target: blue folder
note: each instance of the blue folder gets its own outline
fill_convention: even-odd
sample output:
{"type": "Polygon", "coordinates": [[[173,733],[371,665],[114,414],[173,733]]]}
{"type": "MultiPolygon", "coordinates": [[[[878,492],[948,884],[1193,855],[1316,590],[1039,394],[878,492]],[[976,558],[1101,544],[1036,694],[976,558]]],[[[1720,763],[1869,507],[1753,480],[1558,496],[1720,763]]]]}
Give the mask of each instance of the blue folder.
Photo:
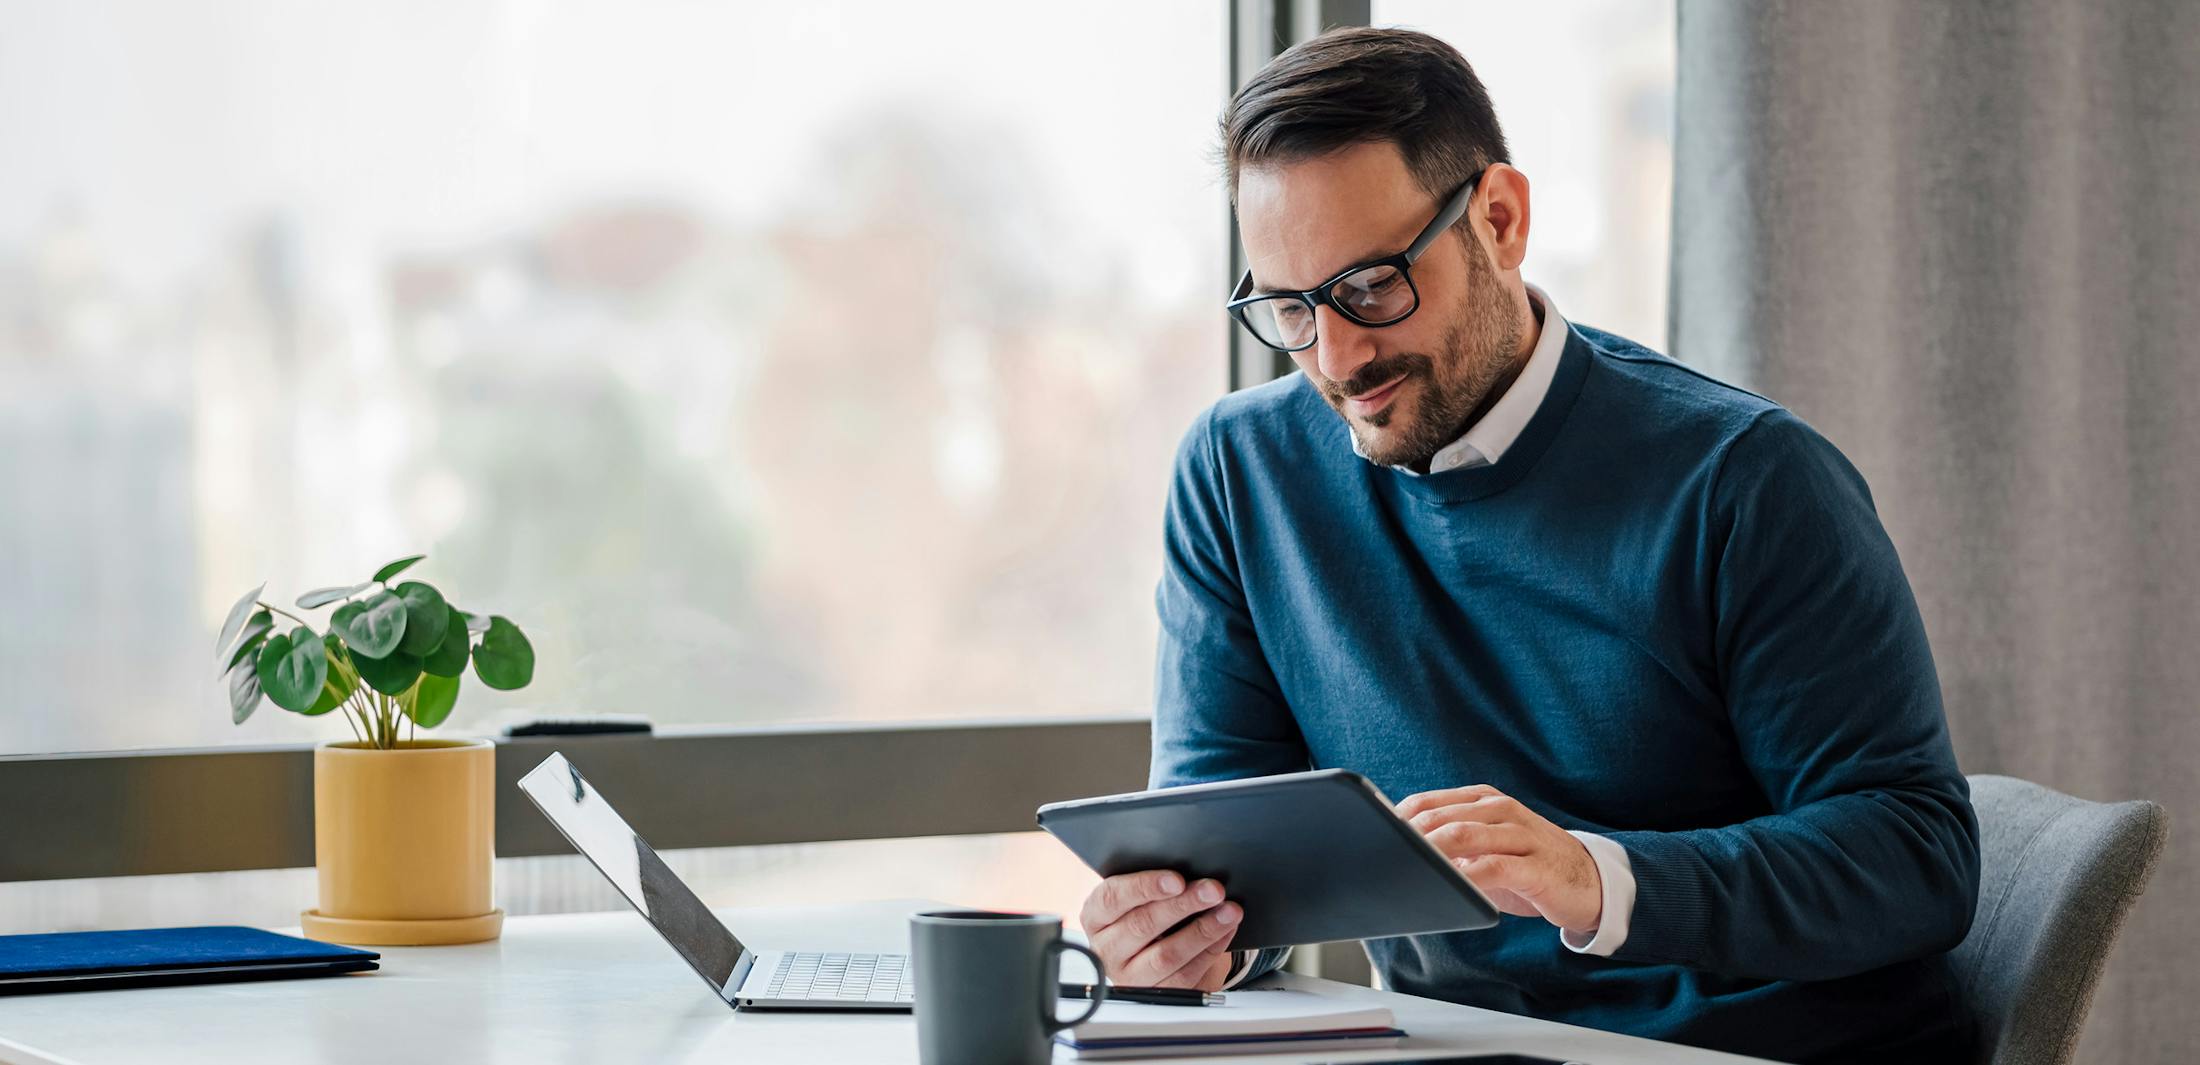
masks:
{"type": "Polygon", "coordinates": [[[240,926],[207,926],[0,936],[0,994],[113,988],[332,975],[378,969],[379,954],[240,926]]]}

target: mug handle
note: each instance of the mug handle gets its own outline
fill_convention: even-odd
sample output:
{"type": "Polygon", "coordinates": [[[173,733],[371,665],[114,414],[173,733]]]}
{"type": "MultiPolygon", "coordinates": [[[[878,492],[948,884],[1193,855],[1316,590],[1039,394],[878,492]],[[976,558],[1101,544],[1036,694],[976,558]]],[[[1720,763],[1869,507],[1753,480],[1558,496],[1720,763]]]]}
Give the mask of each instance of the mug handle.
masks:
{"type": "Polygon", "coordinates": [[[1058,1021],[1050,1004],[1056,997],[1041,990],[1042,1024],[1049,1038],[1059,1032],[1085,1022],[1095,1015],[1106,999],[1108,985],[1104,965],[1098,955],[1086,946],[1065,940],[1057,939],[1047,945],[1048,953],[1058,955],[1064,951],[1074,950],[1086,956],[1093,964],[1097,981],[1092,986],[1093,993],[1088,1010],[1070,1021],[1058,1021]]]}

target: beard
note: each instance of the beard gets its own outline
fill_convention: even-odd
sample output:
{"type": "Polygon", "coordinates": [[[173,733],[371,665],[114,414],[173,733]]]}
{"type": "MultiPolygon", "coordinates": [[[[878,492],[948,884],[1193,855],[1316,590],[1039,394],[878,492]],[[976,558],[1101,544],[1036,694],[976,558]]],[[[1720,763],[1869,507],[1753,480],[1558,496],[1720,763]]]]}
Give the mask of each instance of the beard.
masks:
{"type": "Polygon", "coordinates": [[[1360,367],[1345,381],[1320,380],[1319,389],[1327,402],[1344,418],[1359,450],[1372,463],[1425,470],[1436,452],[1455,441],[1507,371],[1522,341],[1522,326],[1480,242],[1467,239],[1468,290],[1445,328],[1438,353],[1398,353],[1380,357],[1360,367]],[[1391,404],[1364,419],[1345,412],[1347,398],[1372,391],[1404,375],[1391,404]]]}

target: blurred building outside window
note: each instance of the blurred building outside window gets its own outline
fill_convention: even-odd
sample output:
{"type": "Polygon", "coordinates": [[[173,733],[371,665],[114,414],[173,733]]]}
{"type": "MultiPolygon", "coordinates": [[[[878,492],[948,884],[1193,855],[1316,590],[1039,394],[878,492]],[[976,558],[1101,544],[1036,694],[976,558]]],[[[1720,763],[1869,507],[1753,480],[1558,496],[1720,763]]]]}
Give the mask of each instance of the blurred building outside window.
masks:
{"type": "Polygon", "coordinates": [[[1209,150],[1226,87],[1223,5],[1139,0],[1092,8],[1015,2],[719,4],[95,0],[79,4],[9,3],[0,54],[0,354],[0,753],[329,739],[341,726],[266,709],[241,728],[230,725],[211,645],[227,603],[264,579],[278,604],[417,550],[430,556],[416,572],[468,607],[518,619],[539,652],[535,683],[509,695],[468,683],[446,734],[483,733],[530,713],[641,712],[664,726],[1141,713],[1150,699],[1161,515],[1174,444],[1195,413],[1225,389],[1225,213],[1209,150]]]}

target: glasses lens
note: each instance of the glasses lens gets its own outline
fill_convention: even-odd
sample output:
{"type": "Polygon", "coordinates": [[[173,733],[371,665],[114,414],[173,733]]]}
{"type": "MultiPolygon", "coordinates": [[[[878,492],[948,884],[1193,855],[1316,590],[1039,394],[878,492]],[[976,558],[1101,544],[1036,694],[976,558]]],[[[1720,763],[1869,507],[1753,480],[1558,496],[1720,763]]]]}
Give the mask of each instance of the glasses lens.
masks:
{"type": "Polygon", "coordinates": [[[1413,287],[1400,269],[1390,265],[1380,265],[1356,272],[1338,281],[1330,290],[1331,299],[1349,315],[1365,325],[1384,325],[1402,319],[1415,309],[1417,299],[1413,287]]]}
{"type": "Polygon", "coordinates": [[[1270,346],[1288,350],[1305,347],[1313,341],[1316,327],[1313,309],[1306,301],[1293,297],[1277,297],[1256,301],[1242,306],[1242,320],[1258,340],[1270,346]]]}

